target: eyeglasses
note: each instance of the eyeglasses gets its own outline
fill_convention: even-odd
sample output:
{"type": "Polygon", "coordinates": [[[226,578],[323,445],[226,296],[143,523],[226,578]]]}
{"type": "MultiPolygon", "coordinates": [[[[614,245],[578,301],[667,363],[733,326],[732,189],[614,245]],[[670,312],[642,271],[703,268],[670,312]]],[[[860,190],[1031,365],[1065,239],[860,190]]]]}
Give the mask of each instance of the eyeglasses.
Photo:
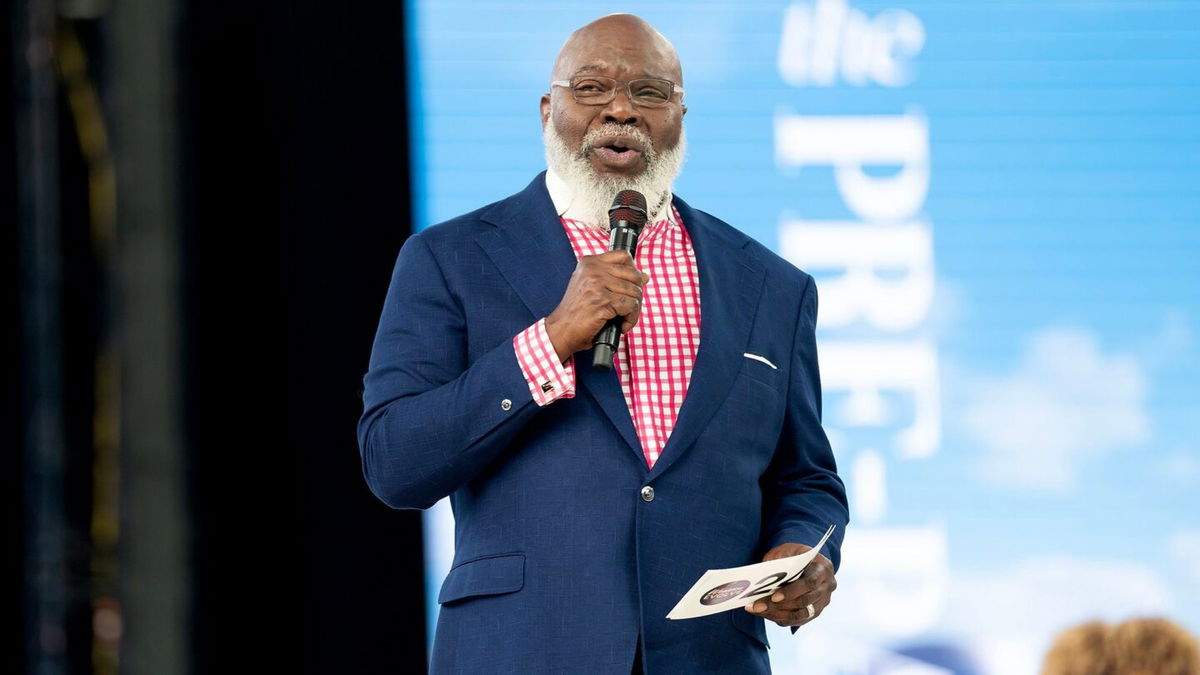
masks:
{"type": "Polygon", "coordinates": [[[637,106],[651,108],[661,108],[671,102],[673,95],[677,92],[682,100],[684,89],[665,79],[645,78],[626,81],[603,76],[587,75],[579,75],[568,81],[564,80],[552,81],[551,86],[569,87],[576,102],[586,105],[605,105],[615,98],[618,84],[624,84],[629,100],[637,106]]]}

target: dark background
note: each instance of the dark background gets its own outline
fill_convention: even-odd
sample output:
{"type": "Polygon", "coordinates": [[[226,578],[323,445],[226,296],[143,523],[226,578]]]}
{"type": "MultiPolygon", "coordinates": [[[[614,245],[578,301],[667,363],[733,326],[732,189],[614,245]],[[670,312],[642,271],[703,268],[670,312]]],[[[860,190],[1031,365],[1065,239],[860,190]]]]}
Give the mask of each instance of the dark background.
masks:
{"type": "MultiPolygon", "coordinates": [[[[178,20],[168,26],[176,63],[176,106],[165,110],[177,128],[176,203],[181,287],[178,362],[163,363],[180,376],[188,551],[188,661],[177,672],[418,672],[426,666],[420,513],[391,510],[369,493],[361,473],[354,428],[361,409],[361,382],[395,255],[409,231],[411,207],[403,4],[185,0],[174,6],[178,20]]],[[[3,220],[5,280],[1,306],[18,330],[5,358],[1,405],[9,454],[3,484],[6,538],[3,603],[10,625],[0,662],[3,672],[95,672],[92,626],[95,571],[89,568],[97,343],[106,325],[118,330],[129,317],[105,298],[113,279],[104,277],[89,238],[86,167],[60,81],[51,115],[59,138],[52,160],[58,177],[57,214],[38,227],[23,207],[20,149],[30,142],[19,122],[30,110],[24,55],[30,44],[20,29],[43,3],[23,2],[5,9],[0,66],[6,69],[0,150],[3,154],[3,220]],[[31,561],[41,501],[30,477],[56,471],[62,493],[51,509],[62,522],[63,551],[61,587],[37,582],[31,561]],[[41,466],[33,407],[23,393],[47,362],[58,363],[48,391],[59,404],[64,457],[61,467],[41,466]],[[46,336],[30,332],[28,276],[56,266],[62,273],[51,311],[59,320],[44,351],[31,348],[46,336]],[[47,645],[33,609],[37,597],[61,591],[65,642],[47,645]],[[49,260],[30,247],[28,231],[52,227],[58,248],[49,260]]],[[[107,68],[113,46],[109,15],[57,19],[81,36],[108,121],[121,114],[107,95],[120,75],[107,68]]],[[[119,570],[122,589],[140,583],[119,570]]]]}

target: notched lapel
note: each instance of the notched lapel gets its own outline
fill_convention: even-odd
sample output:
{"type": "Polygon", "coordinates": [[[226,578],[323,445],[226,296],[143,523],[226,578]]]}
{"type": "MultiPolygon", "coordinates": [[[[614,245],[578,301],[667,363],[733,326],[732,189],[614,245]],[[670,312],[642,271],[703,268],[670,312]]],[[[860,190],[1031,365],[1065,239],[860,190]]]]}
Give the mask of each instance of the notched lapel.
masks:
{"type": "Polygon", "coordinates": [[[652,479],[665,471],[696,441],[726,397],[741,366],[762,291],[764,267],[746,248],[750,240],[739,233],[736,237],[723,230],[708,216],[691,208],[677,197],[674,202],[695,249],[700,279],[701,332],[699,348],[686,395],[671,435],[648,477],[652,479]]]}
{"type": "Polygon", "coordinates": [[[477,236],[476,240],[525,304],[535,320],[550,314],[561,299],[576,264],[575,256],[544,186],[544,173],[539,175],[522,192],[500,202],[480,217],[496,227],[477,236]]]}
{"type": "MultiPolygon", "coordinates": [[[[480,218],[496,227],[477,236],[476,240],[529,310],[533,321],[549,315],[561,300],[577,262],[575,255],[545,186],[543,171],[522,192],[499,203],[480,218]]],[[[592,350],[575,353],[575,368],[577,383],[593,397],[643,466],[646,462],[623,394],[615,374],[594,372],[591,367],[592,350]]]]}
{"type": "Polygon", "coordinates": [[[594,350],[589,349],[575,354],[575,369],[577,381],[597,402],[614,425],[642,467],[646,468],[644,453],[634,427],[628,405],[615,372],[601,372],[593,369],[592,364],[594,350]]]}
{"type": "MultiPolygon", "coordinates": [[[[674,202],[695,249],[700,278],[701,326],[700,344],[686,396],[670,438],[647,478],[651,479],[665,471],[695,442],[727,396],[742,362],[765,278],[763,267],[745,248],[749,240],[743,234],[732,234],[676,197],[674,202]]],[[[532,321],[550,314],[561,300],[577,261],[545,186],[543,171],[519,194],[497,204],[480,218],[496,227],[477,236],[476,240],[529,310],[532,321]]],[[[616,375],[591,370],[592,350],[575,354],[577,384],[597,402],[643,467],[646,461],[616,375]]]]}

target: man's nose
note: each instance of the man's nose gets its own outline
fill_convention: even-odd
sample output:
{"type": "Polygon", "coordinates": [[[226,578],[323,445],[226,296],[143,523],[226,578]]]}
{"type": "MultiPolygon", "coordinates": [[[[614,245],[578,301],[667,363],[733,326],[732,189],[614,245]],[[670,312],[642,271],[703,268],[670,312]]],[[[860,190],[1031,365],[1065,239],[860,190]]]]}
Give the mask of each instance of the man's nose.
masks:
{"type": "Polygon", "coordinates": [[[636,124],[639,120],[638,112],[629,97],[627,87],[618,85],[614,98],[607,105],[604,110],[605,122],[612,122],[620,124],[636,124]]]}

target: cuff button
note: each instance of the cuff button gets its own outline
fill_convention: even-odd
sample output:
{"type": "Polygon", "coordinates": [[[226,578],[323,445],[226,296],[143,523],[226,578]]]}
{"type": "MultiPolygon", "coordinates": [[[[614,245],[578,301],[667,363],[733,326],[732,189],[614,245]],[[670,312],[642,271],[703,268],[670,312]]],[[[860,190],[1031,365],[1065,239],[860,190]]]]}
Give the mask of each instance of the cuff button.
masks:
{"type": "Polygon", "coordinates": [[[507,411],[511,409],[512,405],[511,400],[506,398],[501,401],[500,406],[502,410],[507,411]]]}

